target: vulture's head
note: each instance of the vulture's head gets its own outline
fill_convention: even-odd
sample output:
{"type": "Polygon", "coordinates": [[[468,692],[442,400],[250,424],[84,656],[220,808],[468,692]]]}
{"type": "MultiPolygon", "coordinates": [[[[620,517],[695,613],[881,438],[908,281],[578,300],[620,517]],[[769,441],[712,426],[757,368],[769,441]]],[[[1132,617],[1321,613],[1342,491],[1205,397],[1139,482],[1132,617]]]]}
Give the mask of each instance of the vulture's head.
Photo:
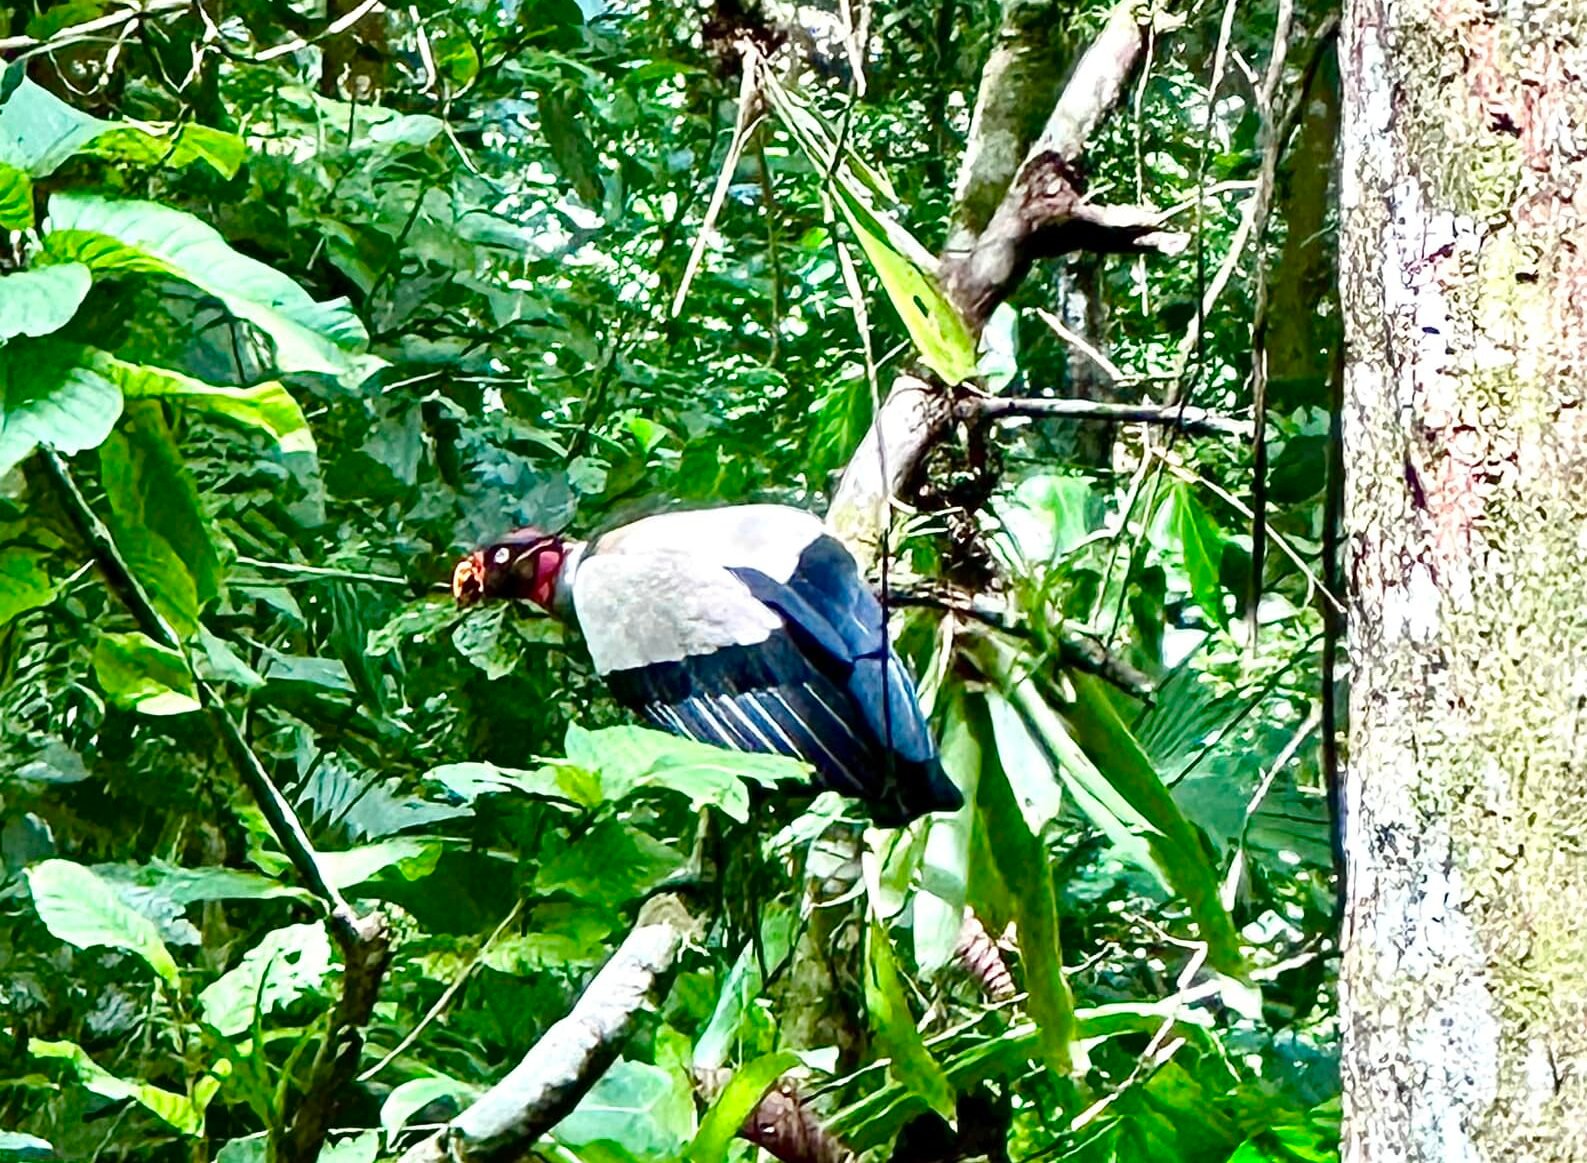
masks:
{"type": "Polygon", "coordinates": [[[480,548],[458,562],[453,572],[452,591],[458,604],[466,606],[488,599],[525,599],[549,610],[555,597],[556,585],[566,554],[566,546],[561,537],[532,528],[515,530],[498,541],[480,548]]]}

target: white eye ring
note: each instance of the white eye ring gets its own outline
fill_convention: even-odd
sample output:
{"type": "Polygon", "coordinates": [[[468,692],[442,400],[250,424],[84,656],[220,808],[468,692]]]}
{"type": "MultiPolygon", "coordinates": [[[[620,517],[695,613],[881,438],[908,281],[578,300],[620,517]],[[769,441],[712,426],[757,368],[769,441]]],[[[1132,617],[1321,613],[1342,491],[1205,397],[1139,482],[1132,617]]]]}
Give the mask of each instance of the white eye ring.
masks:
{"type": "Polygon", "coordinates": [[[494,556],[494,562],[498,565],[504,565],[511,559],[511,551],[505,547],[497,550],[494,556]]]}

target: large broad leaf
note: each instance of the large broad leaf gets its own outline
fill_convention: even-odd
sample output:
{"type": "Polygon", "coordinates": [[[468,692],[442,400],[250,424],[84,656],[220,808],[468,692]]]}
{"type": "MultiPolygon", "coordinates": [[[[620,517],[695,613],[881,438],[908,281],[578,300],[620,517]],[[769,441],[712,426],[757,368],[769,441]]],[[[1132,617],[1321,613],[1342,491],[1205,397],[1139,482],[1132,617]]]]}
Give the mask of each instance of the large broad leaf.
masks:
{"type": "Polygon", "coordinates": [[[91,661],[96,677],[112,704],[154,716],[184,714],[200,708],[193,676],[181,654],[140,633],[101,634],[91,661]]]}
{"type": "MultiPolygon", "coordinates": [[[[921,885],[913,900],[913,933],[915,958],[922,971],[928,974],[947,964],[958,942],[968,901],[972,856],[978,817],[974,811],[931,815],[923,859],[921,885]]],[[[941,764],[970,803],[975,801],[983,761],[980,740],[966,716],[965,693],[961,684],[949,684],[943,689],[940,737],[941,764]]]]}
{"type": "Polygon", "coordinates": [[[245,145],[236,135],[200,125],[169,126],[145,124],[133,125],[102,120],[77,110],[31,80],[22,79],[0,106],[0,161],[36,177],[46,177],[73,155],[88,152],[127,163],[181,167],[201,160],[224,178],[233,177],[245,156],[245,145]]]}
{"type": "Polygon", "coordinates": [[[646,787],[664,787],[688,796],[694,809],[711,804],[741,823],[748,819],[749,798],[745,778],[767,785],[782,780],[801,783],[808,782],[808,770],[802,763],[782,756],[747,753],[714,747],[645,728],[626,726],[589,731],[570,723],[565,741],[567,761],[599,774],[605,797],[617,802],[646,787]]]}
{"type": "Polygon", "coordinates": [[[0,348],[0,476],[41,445],[69,454],[97,446],[109,434],[121,411],[122,401],[117,385],[100,370],[83,362],[88,349],[47,339],[15,339],[0,348]]]}
{"type": "Polygon", "coordinates": [[[799,1055],[787,1050],[763,1056],[739,1069],[715,1099],[702,1121],[685,1157],[691,1163],[723,1163],[734,1138],[767,1091],[784,1074],[799,1063],[799,1055]]]}
{"type": "Polygon", "coordinates": [[[482,1088],[475,1084],[437,1075],[409,1079],[393,1089],[382,1104],[380,1115],[381,1126],[390,1143],[416,1114],[437,1101],[451,1099],[454,1113],[482,1094],[482,1088]]]}
{"type": "Polygon", "coordinates": [[[203,513],[196,489],[172,437],[159,404],[150,401],[129,402],[122,422],[99,449],[102,477],[110,512],[108,523],[133,572],[162,613],[185,638],[197,628],[199,610],[219,595],[222,575],[207,516],[203,513]]]}
{"type": "Polygon", "coordinates": [[[95,1094],[113,1100],[133,1100],[184,1135],[197,1136],[203,1134],[204,1110],[219,1088],[221,1075],[229,1072],[229,1064],[223,1059],[194,1087],[192,1097],[171,1092],[148,1083],[126,1080],[112,1074],[92,1060],[83,1048],[71,1042],[34,1039],[29,1039],[28,1050],[34,1057],[63,1060],[71,1065],[80,1083],[95,1094]]]}
{"type": "Polygon", "coordinates": [[[868,1015],[878,1046],[890,1059],[889,1073],[921,1098],[943,1118],[950,1121],[955,1117],[956,1107],[952,1088],[938,1063],[933,1059],[916,1027],[885,929],[874,920],[868,928],[864,989],[868,1015]]]}
{"type": "Polygon", "coordinates": [[[154,398],[169,400],[189,410],[201,411],[264,434],[273,439],[283,453],[315,452],[312,432],[297,402],[279,382],[271,381],[250,387],[214,386],[167,369],[115,361],[118,383],[127,399],[154,398]]]}
{"type": "Polygon", "coordinates": [[[198,1000],[205,1021],[227,1036],[241,1034],[253,1025],[255,1018],[282,1009],[304,995],[319,990],[331,968],[331,946],[323,924],[317,922],[290,926],[269,932],[255,947],[247,952],[239,964],[203,990],[198,1000]]]}
{"type": "Polygon", "coordinates": [[[289,277],[232,249],[217,231],[189,214],[150,202],[113,200],[89,194],[63,193],[51,197],[44,251],[56,261],[80,261],[99,274],[158,274],[182,279],[218,298],[233,314],[257,327],[274,341],[276,365],[282,370],[331,374],[355,384],[384,362],[365,353],[369,336],[345,299],[319,303],[289,277]]]}
{"type": "Polygon", "coordinates": [[[38,337],[50,334],[65,326],[72,318],[92,285],[92,277],[87,267],[77,263],[67,263],[0,276],[0,340],[7,340],[20,336],[38,337]]]}
{"type": "Polygon", "coordinates": [[[49,1141],[27,1133],[10,1131],[0,1131],[0,1159],[33,1160],[47,1158],[55,1154],[54,1147],[49,1141]]]}
{"type": "Polygon", "coordinates": [[[621,1059],[608,1070],[571,1113],[556,1126],[553,1137],[569,1147],[580,1148],[599,1143],[615,1144],[632,1159],[672,1163],[680,1158],[694,1131],[694,1108],[688,1089],[679,1077],[658,1066],[621,1059]]]}
{"type": "Polygon", "coordinates": [[[160,938],[155,923],[126,904],[111,885],[88,868],[67,860],[51,859],[27,869],[29,887],[39,915],[54,936],[78,948],[109,947],[130,951],[145,961],[165,981],[174,986],[178,981],[177,966],[160,938]]]}

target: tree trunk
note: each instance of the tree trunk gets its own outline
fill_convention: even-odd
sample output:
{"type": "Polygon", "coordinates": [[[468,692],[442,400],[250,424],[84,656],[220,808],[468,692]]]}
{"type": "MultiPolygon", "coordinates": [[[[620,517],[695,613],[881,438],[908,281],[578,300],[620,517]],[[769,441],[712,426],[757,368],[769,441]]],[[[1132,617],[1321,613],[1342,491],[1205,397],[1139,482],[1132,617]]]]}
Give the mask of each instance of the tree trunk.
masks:
{"type": "Polygon", "coordinates": [[[1341,286],[1349,358],[1344,397],[1347,563],[1353,583],[1351,727],[1346,819],[1349,879],[1341,990],[1347,1161],[1587,1160],[1587,751],[1587,327],[1587,99],[1582,0],[1531,6],[1354,0],[1344,22],[1341,286]]]}

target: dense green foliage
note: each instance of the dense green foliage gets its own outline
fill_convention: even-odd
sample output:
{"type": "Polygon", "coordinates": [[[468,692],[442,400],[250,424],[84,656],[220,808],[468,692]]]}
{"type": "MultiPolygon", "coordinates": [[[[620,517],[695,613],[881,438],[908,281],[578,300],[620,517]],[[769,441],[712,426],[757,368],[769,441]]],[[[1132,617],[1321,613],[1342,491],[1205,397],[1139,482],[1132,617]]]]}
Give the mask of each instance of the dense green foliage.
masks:
{"type": "MultiPolygon", "coordinates": [[[[1265,141],[1254,94],[1274,37],[1271,7],[1242,8],[1225,55],[1212,8],[1155,37],[1144,77],[1089,150],[1092,189],[1170,208],[1192,244],[1178,257],[1080,257],[1038,265],[988,329],[979,372],[993,390],[1062,397],[1083,368],[1040,315],[1088,286],[1122,399],[1159,399],[1176,384],[1200,407],[1249,410],[1254,330],[1268,351],[1268,540],[1255,645],[1249,639],[1251,446],[1238,440],[1035,422],[992,429],[984,457],[950,441],[928,464],[931,487],[887,564],[893,585],[940,576],[996,596],[1019,634],[922,606],[894,618],[968,809],[896,834],[862,830],[853,804],[753,795],[793,765],[718,754],[623,725],[569,632],[513,608],[457,613],[444,586],[454,559],[482,537],[524,522],[585,532],[658,503],[780,499],[820,509],[893,373],[919,359],[948,375],[971,354],[888,223],[940,249],[977,81],[1000,18],[991,0],[874,5],[863,98],[841,45],[782,78],[740,158],[680,309],[673,308],[734,131],[739,65],[705,9],[659,3],[539,0],[396,6],[325,37],[326,16],[250,0],[69,31],[127,9],[80,0],[10,17],[35,43],[0,83],[0,220],[10,231],[0,316],[0,1157],[254,1159],[294,1116],[341,987],[341,954],[198,700],[210,683],[321,851],[326,879],[392,921],[396,949],[328,1152],[365,1161],[452,1113],[503,1074],[570,1005],[630,927],[643,896],[685,867],[704,808],[718,872],[702,928],[663,1004],[543,1149],[549,1159],[745,1158],[735,1116],[790,1067],[827,1130],[873,1157],[940,1158],[955,1111],[966,1158],[1323,1161],[1337,1143],[1331,864],[1318,744],[1329,351],[1326,178],[1329,66],[1319,68],[1277,182],[1275,218],[1252,247],[1240,230],[1265,141]],[[182,647],[150,637],[101,568],[41,448],[56,450],[182,647]],[[994,1000],[956,951],[966,905],[1002,943],[1018,994],[994,1000]],[[1150,702],[1071,666],[1067,635],[1101,644],[1154,683],[1150,702]],[[705,1069],[740,1071],[716,1115],[695,1080],[705,1069]],[[1204,317],[1198,303],[1234,247],[1232,277],[1204,317]],[[992,559],[966,561],[964,503],[992,559]]],[[[1298,84],[1323,12],[1301,13],[1284,90],[1298,84]]],[[[1069,13],[1067,36],[1082,46],[1104,10],[1069,13]]]]}

